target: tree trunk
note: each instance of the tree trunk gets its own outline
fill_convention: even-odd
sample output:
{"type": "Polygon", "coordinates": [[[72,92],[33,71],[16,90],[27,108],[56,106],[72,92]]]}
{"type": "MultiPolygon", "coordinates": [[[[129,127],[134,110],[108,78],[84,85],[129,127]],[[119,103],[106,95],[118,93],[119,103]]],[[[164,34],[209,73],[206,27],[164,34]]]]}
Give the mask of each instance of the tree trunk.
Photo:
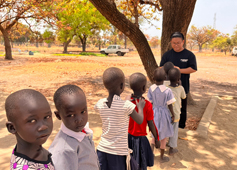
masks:
{"type": "Polygon", "coordinates": [[[123,14],[118,11],[114,2],[113,1],[103,0],[90,0],[90,1],[107,20],[122,32],[132,41],[138,52],[141,59],[150,81],[153,81],[153,74],[154,70],[158,67],[156,61],[149,45],[146,38],[139,28],[125,17],[123,14]]]}
{"type": "Polygon", "coordinates": [[[161,4],[163,11],[163,19],[162,28],[161,47],[161,56],[167,51],[172,48],[171,47],[170,43],[170,37],[172,33],[178,31],[183,33],[186,41],[187,28],[188,29],[193,13],[195,6],[196,0],[159,0],[161,4]]]}
{"type": "Polygon", "coordinates": [[[202,45],[200,44],[198,44],[199,48],[199,52],[202,52],[202,45]]]}
{"type": "Polygon", "coordinates": [[[86,46],[87,36],[83,34],[84,35],[80,36],[79,37],[81,41],[82,47],[82,51],[85,52],[86,50],[86,46]]]}
{"type": "Polygon", "coordinates": [[[38,49],[38,36],[36,36],[36,46],[38,49]]]}
{"type": "Polygon", "coordinates": [[[124,35],[124,42],[125,50],[127,47],[127,38],[125,34],[124,35]]]}
{"type": "Polygon", "coordinates": [[[67,49],[69,44],[71,41],[71,39],[67,40],[69,41],[63,43],[64,49],[63,53],[68,53],[67,49]]]}
{"type": "Polygon", "coordinates": [[[99,50],[101,50],[101,41],[99,44],[99,50]]]}
{"type": "Polygon", "coordinates": [[[8,31],[6,30],[1,29],[2,34],[4,39],[5,51],[5,59],[8,60],[13,60],[12,55],[11,46],[9,38],[8,31]]]}

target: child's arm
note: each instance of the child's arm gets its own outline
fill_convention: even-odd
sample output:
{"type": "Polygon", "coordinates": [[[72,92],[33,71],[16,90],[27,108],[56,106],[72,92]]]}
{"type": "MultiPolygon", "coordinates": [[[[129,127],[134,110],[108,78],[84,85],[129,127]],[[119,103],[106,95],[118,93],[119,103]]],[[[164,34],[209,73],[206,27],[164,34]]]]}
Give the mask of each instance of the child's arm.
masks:
{"type": "Polygon", "coordinates": [[[149,120],[148,122],[148,126],[155,139],[155,146],[156,148],[160,148],[160,143],[159,138],[158,131],[154,124],[153,120],[149,120]]]}
{"type": "Polygon", "coordinates": [[[134,109],[133,111],[130,115],[135,122],[139,124],[142,124],[144,117],[143,113],[143,109],[145,105],[145,100],[141,98],[139,98],[139,102],[138,103],[136,99],[135,102],[136,100],[136,104],[138,109],[138,114],[137,111],[134,109]]]}
{"type": "Polygon", "coordinates": [[[172,104],[169,104],[168,107],[172,115],[172,122],[171,123],[175,122],[174,121],[174,113],[172,104]]]}

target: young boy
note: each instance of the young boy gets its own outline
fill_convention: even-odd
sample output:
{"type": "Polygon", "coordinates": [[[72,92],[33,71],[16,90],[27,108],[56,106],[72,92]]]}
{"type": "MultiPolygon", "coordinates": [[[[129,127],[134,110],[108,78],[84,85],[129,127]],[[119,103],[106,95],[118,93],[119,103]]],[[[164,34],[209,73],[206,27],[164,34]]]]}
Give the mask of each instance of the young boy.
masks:
{"type": "Polygon", "coordinates": [[[54,101],[57,111],[55,111],[55,114],[58,119],[62,121],[61,128],[51,145],[49,151],[53,154],[52,158],[54,163],[57,170],[98,170],[99,166],[98,159],[95,150],[94,143],[92,139],[92,130],[88,127],[87,123],[88,119],[87,104],[86,97],[83,91],[78,86],[74,85],[66,85],[61,87],[55,92],[54,97],[54,101]]]}
{"type": "Polygon", "coordinates": [[[128,131],[129,115],[140,125],[143,121],[143,108],[145,104],[144,98],[137,102],[138,114],[135,109],[136,105],[131,102],[127,100],[125,101],[120,98],[120,94],[123,92],[125,85],[125,78],[123,72],[118,68],[114,67],[110,67],[104,71],[103,76],[103,83],[109,94],[107,98],[100,99],[95,106],[95,110],[100,113],[102,121],[102,131],[101,140],[97,148],[97,152],[100,164],[101,170],[126,170],[126,157],[129,153],[128,144],[128,131]]]}
{"type": "MultiPolygon", "coordinates": [[[[132,157],[137,161],[139,165],[141,170],[146,170],[148,165],[150,167],[154,165],[154,155],[148,140],[146,136],[147,135],[146,130],[147,123],[155,139],[155,144],[156,148],[159,148],[160,146],[158,131],[154,124],[154,115],[152,105],[148,100],[145,100],[145,105],[143,111],[144,119],[141,125],[137,124],[130,116],[129,124],[128,133],[128,140],[129,148],[133,150],[132,157]]],[[[134,104],[136,104],[135,99],[143,98],[142,96],[146,91],[147,80],[145,76],[141,73],[135,73],[130,76],[129,81],[130,87],[133,91],[133,93],[130,99],[131,99],[134,104]]],[[[136,111],[138,111],[137,107],[136,106],[136,111]]],[[[153,148],[154,150],[154,146],[153,144],[153,148]]]]}
{"type": "Polygon", "coordinates": [[[178,152],[178,150],[174,148],[176,148],[177,147],[178,131],[180,115],[181,111],[180,112],[181,104],[181,99],[185,99],[186,98],[186,94],[184,90],[183,86],[179,85],[179,81],[181,76],[179,69],[175,68],[171,68],[168,73],[168,77],[170,81],[170,85],[168,87],[171,89],[176,101],[173,105],[173,109],[175,118],[174,117],[174,122],[173,126],[174,134],[173,136],[169,138],[168,146],[170,147],[169,151],[169,155],[173,155],[173,154],[178,152]]]}
{"type": "Polygon", "coordinates": [[[48,102],[44,96],[40,92],[30,89],[24,89],[13,93],[7,97],[5,104],[5,108],[8,121],[6,124],[8,131],[16,136],[17,143],[12,153],[10,164],[10,169],[18,169],[25,170],[29,169],[46,170],[55,170],[51,158],[51,154],[47,150],[42,147],[42,144],[46,142],[52,131],[53,125],[52,117],[52,113],[48,102]]]}

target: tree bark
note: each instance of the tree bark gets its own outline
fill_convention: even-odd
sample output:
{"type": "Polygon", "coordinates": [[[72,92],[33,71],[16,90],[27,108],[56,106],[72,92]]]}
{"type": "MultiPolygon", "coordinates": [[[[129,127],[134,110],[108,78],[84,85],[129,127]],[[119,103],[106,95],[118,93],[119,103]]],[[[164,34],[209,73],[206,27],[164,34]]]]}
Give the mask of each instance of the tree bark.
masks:
{"type": "Polygon", "coordinates": [[[161,47],[161,56],[167,51],[171,49],[170,41],[170,37],[172,33],[178,31],[184,34],[185,40],[186,40],[187,29],[188,29],[193,13],[195,6],[196,0],[160,0],[161,5],[163,10],[163,19],[162,28],[161,47]]]}
{"type": "Polygon", "coordinates": [[[87,36],[83,34],[84,35],[80,36],[79,37],[81,41],[82,47],[82,51],[85,52],[86,50],[86,46],[87,36]]]}
{"type": "Polygon", "coordinates": [[[127,39],[126,35],[122,34],[124,35],[124,44],[126,50],[127,47],[127,39]]]}
{"type": "Polygon", "coordinates": [[[4,39],[5,51],[5,59],[8,60],[13,60],[12,55],[11,46],[8,32],[9,31],[5,30],[0,26],[1,28],[0,29],[2,33],[4,39]]]}
{"type": "Polygon", "coordinates": [[[71,41],[71,39],[67,40],[69,41],[63,43],[64,47],[64,49],[63,53],[68,53],[67,49],[69,44],[71,41]]]}
{"type": "Polygon", "coordinates": [[[199,52],[202,52],[202,44],[198,44],[199,48],[199,52]]]}
{"type": "Polygon", "coordinates": [[[158,67],[156,61],[149,45],[146,38],[139,28],[125,17],[124,15],[117,10],[116,5],[113,1],[103,0],[90,0],[90,1],[107,20],[122,32],[132,41],[138,52],[141,59],[150,81],[153,81],[153,74],[154,70],[158,67]]]}

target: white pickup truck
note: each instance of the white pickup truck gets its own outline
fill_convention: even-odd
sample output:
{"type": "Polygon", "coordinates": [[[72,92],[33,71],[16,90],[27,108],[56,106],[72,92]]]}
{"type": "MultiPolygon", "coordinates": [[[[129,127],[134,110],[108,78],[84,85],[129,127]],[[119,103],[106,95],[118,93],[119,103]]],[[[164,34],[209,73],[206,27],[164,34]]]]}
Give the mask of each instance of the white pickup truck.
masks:
{"type": "Polygon", "coordinates": [[[129,49],[124,49],[119,46],[121,45],[111,45],[106,49],[101,49],[100,52],[102,54],[108,55],[109,54],[117,54],[119,56],[124,56],[124,54],[129,52],[129,49]]]}

